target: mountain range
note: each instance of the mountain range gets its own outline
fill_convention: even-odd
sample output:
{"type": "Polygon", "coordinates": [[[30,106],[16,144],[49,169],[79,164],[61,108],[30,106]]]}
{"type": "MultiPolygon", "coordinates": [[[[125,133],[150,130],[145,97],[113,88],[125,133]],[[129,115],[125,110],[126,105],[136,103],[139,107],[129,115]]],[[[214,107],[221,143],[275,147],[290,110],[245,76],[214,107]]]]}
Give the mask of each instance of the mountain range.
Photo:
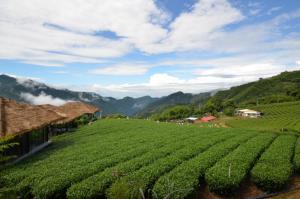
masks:
{"type": "Polygon", "coordinates": [[[55,105],[59,105],[69,101],[78,101],[87,102],[99,107],[104,115],[117,113],[130,116],[147,117],[154,113],[160,112],[164,109],[172,106],[182,104],[180,105],[191,104],[200,106],[208,100],[212,95],[224,101],[231,100],[238,104],[245,103],[243,104],[256,103],[259,101],[264,101],[264,103],[271,103],[283,101],[287,101],[300,100],[300,71],[294,71],[290,72],[284,72],[276,76],[265,79],[261,78],[257,81],[252,82],[238,86],[233,87],[227,90],[222,90],[196,94],[184,93],[180,91],[160,98],[154,98],[150,96],[146,96],[137,98],[127,97],[120,99],[109,97],[104,97],[96,93],[90,92],[79,92],[66,89],[52,87],[42,83],[33,80],[5,75],[0,75],[0,96],[9,98],[24,102],[35,104],[41,104],[50,103],[55,105]]]}
{"type": "Polygon", "coordinates": [[[210,93],[196,95],[178,92],[165,97],[155,98],[149,96],[139,97],[140,98],[125,97],[121,99],[117,99],[110,97],[104,97],[96,93],[90,92],[79,92],[66,89],[57,88],[29,79],[14,77],[2,74],[0,77],[0,96],[10,98],[19,101],[34,104],[41,104],[50,103],[54,105],[60,105],[69,101],[78,101],[87,102],[99,107],[102,111],[103,115],[120,113],[125,115],[132,116],[137,115],[144,116],[148,115],[152,112],[165,107],[177,104],[188,104],[206,97],[210,97],[210,93]]]}

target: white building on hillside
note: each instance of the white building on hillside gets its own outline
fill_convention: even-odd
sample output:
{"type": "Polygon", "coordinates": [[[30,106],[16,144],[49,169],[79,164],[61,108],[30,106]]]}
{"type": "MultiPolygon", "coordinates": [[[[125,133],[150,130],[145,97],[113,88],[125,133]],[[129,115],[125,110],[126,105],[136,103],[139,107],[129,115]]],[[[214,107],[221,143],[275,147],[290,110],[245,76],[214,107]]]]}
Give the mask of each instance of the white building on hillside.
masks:
{"type": "Polygon", "coordinates": [[[257,118],[261,116],[262,114],[263,113],[254,110],[246,109],[240,109],[242,110],[238,110],[234,113],[238,116],[247,117],[253,118],[257,118]]]}
{"type": "Polygon", "coordinates": [[[185,119],[187,120],[186,121],[190,122],[188,123],[193,123],[199,119],[200,118],[194,117],[189,117],[185,119]]]}

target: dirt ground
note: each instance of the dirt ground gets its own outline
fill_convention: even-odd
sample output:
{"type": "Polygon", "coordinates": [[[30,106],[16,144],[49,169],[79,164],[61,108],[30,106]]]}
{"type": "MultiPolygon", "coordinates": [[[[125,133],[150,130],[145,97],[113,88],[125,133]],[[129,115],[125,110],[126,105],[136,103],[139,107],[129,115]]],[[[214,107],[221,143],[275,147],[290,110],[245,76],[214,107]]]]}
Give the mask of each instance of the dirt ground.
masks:
{"type": "Polygon", "coordinates": [[[200,199],[257,199],[255,198],[264,199],[262,198],[271,199],[300,199],[300,176],[297,176],[292,178],[289,184],[288,189],[290,189],[279,193],[271,194],[269,195],[265,193],[254,184],[250,182],[244,183],[239,191],[233,196],[227,197],[223,197],[216,195],[209,191],[209,187],[205,185],[199,187],[201,187],[198,191],[195,198],[200,199]]]}
{"type": "Polygon", "coordinates": [[[298,177],[293,178],[291,182],[291,189],[295,189],[296,190],[292,191],[278,195],[279,196],[270,197],[273,199],[300,199],[300,176],[296,176],[298,177]]]}
{"type": "Polygon", "coordinates": [[[243,184],[241,188],[234,196],[226,197],[222,197],[210,192],[208,186],[204,186],[203,188],[198,191],[197,199],[240,199],[249,198],[253,198],[260,195],[264,194],[264,192],[257,188],[254,184],[250,183],[246,183],[248,184],[243,184]]]}

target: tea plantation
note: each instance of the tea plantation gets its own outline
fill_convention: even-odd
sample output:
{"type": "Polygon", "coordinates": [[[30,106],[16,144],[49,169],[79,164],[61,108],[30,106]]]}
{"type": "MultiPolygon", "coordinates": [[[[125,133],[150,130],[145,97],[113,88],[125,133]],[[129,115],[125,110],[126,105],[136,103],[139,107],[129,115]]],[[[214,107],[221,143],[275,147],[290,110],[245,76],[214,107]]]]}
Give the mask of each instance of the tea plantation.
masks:
{"type": "Polygon", "coordinates": [[[140,198],[142,194],[146,195],[150,194],[158,198],[184,198],[198,189],[200,185],[206,182],[212,191],[221,195],[236,192],[245,179],[249,179],[265,191],[274,191],[282,189],[294,172],[300,170],[300,139],[296,135],[277,133],[263,133],[256,131],[227,128],[201,128],[191,125],[180,125],[168,123],[159,123],[143,120],[104,119],[79,129],[75,132],[55,137],[52,145],[40,153],[27,160],[7,169],[0,171],[0,189],[12,192],[24,198],[48,199],[53,198],[83,199],[92,198],[115,198],[119,199],[134,198],[140,198]]]}

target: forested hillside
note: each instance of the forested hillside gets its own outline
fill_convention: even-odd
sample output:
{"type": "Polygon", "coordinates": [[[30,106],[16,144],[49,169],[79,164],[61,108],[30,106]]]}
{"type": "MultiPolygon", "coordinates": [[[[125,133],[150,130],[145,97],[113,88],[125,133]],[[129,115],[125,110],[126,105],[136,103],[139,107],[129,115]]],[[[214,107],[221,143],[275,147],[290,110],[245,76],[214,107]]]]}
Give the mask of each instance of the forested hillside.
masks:
{"type": "Polygon", "coordinates": [[[300,99],[300,71],[294,71],[292,72],[284,72],[276,76],[270,78],[264,79],[261,78],[260,80],[246,84],[230,88],[229,90],[220,91],[216,93],[215,97],[217,97],[223,100],[231,100],[237,103],[251,103],[256,104],[257,102],[265,104],[277,102],[292,101],[300,99]]]}

